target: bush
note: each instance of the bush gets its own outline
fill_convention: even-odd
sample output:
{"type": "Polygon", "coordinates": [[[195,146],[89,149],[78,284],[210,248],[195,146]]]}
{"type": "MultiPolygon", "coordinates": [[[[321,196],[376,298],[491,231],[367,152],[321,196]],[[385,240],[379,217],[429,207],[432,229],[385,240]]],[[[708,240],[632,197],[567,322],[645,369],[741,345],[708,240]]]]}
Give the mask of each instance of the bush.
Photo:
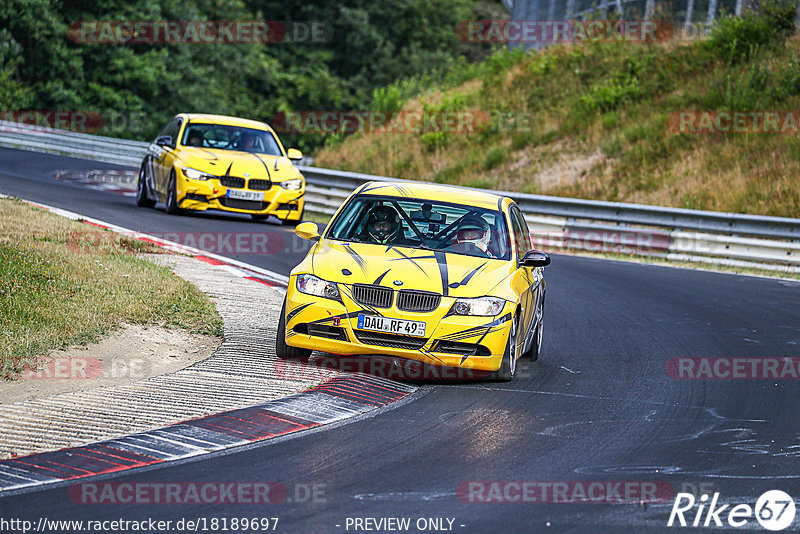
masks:
{"type": "Polygon", "coordinates": [[[751,59],[765,49],[774,49],[783,44],[785,40],[794,30],[795,6],[790,2],[778,0],[774,0],[764,4],[759,12],[753,11],[747,11],[740,17],[724,17],[718,20],[717,24],[711,31],[709,38],[706,42],[706,47],[715,55],[721,58],[729,64],[737,64],[751,59]]]}
{"type": "Polygon", "coordinates": [[[484,167],[486,170],[490,170],[500,165],[505,159],[507,152],[505,148],[501,146],[495,146],[488,151],[485,158],[484,163],[484,167]]]}

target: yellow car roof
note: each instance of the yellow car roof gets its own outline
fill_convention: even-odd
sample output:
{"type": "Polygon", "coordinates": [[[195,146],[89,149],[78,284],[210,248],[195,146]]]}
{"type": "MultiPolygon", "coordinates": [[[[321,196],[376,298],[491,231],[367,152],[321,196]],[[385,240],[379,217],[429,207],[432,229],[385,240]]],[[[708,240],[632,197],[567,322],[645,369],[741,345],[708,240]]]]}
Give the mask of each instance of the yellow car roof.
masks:
{"type": "Polygon", "coordinates": [[[436,200],[487,209],[502,210],[501,203],[504,197],[490,193],[460,187],[435,184],[400,182],[368,182],[358,192],[359,194],[389,196],[436,200]]]}
{"type": "Polygon", "coordinates": [[[188,113],[178,115],[187,118],[190,122],[212,124],[235,126],[259,129],[263,129],[272,130],[266,123],[237,117],[210,114],[188,113]]]}

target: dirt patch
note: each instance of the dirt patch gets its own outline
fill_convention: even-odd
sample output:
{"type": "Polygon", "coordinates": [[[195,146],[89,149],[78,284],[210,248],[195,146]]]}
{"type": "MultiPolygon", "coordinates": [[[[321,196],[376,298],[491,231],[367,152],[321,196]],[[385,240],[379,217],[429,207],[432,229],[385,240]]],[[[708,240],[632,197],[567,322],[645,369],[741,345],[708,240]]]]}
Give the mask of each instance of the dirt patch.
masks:
{"type": "Polygon", "coordinates": [[[179,329],[167,329],[162,327],[125,324],[120,329],[98,343],[61,350],[53,351],[46,357],[40,359],[39,369],[25,371],[18,380],[0,382],[0,405],[42,398],[58,394],[131,383],[141,379],[174,372],[211,356],[222,341],[219,337],[188,333],[179,329]]]}
{"type": "Polygon", "coordinates": [[[605,160],[605,156],[599,149],[589,155],[581,156],[573,155],[561,157],[558,161],[536,173],[534,178],[542,191],[547,191],[551,189],[567,185],[571,185],[579,181],[596,165],[605,160]]]}

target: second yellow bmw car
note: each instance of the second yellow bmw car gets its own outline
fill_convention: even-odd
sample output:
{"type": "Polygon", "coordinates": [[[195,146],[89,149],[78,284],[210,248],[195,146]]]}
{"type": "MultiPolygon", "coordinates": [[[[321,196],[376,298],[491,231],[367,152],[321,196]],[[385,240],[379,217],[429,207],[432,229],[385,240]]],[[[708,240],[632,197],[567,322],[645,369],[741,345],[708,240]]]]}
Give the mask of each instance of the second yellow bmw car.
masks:
{"type": "Polygon", "coordinates": [[[385,355],[415,360],[431,365],[488,371],[496,379],[511,380],[520,357],[538,358],[542,340],[545,291],[543,268],[551,262],[546,253],[533,249],[528,228],[516,203],[510,198],[467,189],[429,184],[370,182],[356,189],[338,210],[321,236],[315,223],[303,223],[295,229],[299,236],[316,242],[302,262],[292,270],[276,338],[276,353],[283,358],[308,358],[313,350],[343,355],[385,355]]]}
{"type": "Polygon", "coordinates": [[[264,220],[272,214],[288,225],[296,225],[303,219],[305,180],[292,161],[302,159],[302,153],[295,149],[285,151],[276,134],[267,124],[240,118],[200,114],[178,114],[170,121],[150,146],[141,166],[136,197],[138,206],[152,207],[158,202],[165,202],[167,213],[176,214],[186,210],[201,211],[212,209],[249,214],[256,220],[264,220]]]}

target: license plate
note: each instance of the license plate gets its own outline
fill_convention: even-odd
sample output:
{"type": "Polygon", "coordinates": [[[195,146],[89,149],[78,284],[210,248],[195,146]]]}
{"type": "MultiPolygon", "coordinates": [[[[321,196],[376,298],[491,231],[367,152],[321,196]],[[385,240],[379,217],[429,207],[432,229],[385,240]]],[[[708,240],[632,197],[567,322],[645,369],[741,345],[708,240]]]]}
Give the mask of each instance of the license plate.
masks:
{"type": "Polygon", "coordinates": [[[426,323],[421,321],[414,321],[359,314],[357,327],[360,329],[382,332],[415,336],[424,337],[426,329],[426,323]]]}
{"type": "Polygon", "coordinates": [[[257,201],[264,201],[264,193],[244,190],[234,189],[228,189],[226,195],[228,198],[244,200],[257,201]]]}

